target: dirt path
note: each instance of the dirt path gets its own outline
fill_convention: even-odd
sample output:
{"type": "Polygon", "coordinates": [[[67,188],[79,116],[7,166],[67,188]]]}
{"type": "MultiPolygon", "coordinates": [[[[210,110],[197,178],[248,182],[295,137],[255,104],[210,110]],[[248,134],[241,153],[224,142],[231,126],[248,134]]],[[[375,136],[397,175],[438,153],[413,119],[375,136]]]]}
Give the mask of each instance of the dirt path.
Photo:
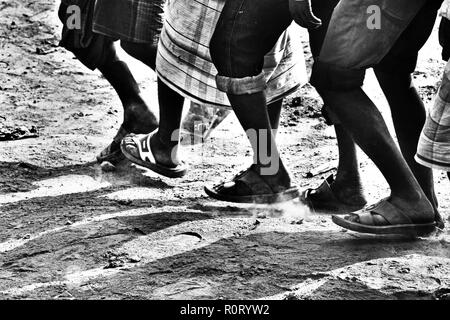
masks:
{"type": "MultiPolygon", "coordinates": [[[[14,0],[0,3],[0,124],[38,128],[39,138],[0,143],[0,298],[112,299],[197,299],[216,298],[245,299],[409,298],[450,298],[450,236],[448,231],[425,240],[385,239],[346,232],[332,224],[328,216],[311,214],[299,204],[292,203],[276,207],[234,206],[210,200],[203,195],[203,185],[231,175],[251,161],[250,151],[235,118],[231,117],[214,132],[209,142],[203,147],[185,147],[183,152],[192,169],[185,179],[175,181],[161,178],[126,163],[115,173],[103,173],[93,161],[95,154],[107,144],[121,121],[120,103],[104,79],[84,68],[66,52],[57,47],[59,28],[56,20],[55,0],[30,0],[25,3],[14,0]]],[[[303,188],[318,184],[325,174],[307,180],[302,175],[319,164],[337,160],[336,143],[333,131],[314,115],[319,106],[316,94],[308,86],[298,93],[301,101],[285,108],[279,140],[296,184],[303,188]]],[[[442,64],[439,60],[437,41],[435,36],[427,46],[415,77],[424,97],[431,101],[442,64]]],[[[365,178],[366,193],[371,201],[388,193],[386,184],[372,164],[362,155],[361,168],[365,178]]],[[[155,101],[154,76],[129,58],[150,102],[155,101]]],[[[450,185],[439,172],[436,179],[443,214],[447,220],[450,213],[450,185]]],[[[386,105],[371,75],[366,84],[387,117],[386,105]]]]}

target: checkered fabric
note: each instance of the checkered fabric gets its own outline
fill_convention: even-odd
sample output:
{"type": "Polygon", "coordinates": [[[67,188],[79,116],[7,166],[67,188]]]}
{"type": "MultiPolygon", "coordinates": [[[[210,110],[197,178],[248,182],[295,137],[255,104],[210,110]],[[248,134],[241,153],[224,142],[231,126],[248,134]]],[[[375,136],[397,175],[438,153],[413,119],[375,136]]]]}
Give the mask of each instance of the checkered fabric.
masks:
{"type": "MultiPolygon", "coordinates": [[[[209,49],[209,43],[226,0],[168,0],[165,15],[165,19],[159,43],[157,59],[157,68],[158,76],[169,86],[187,98],[197,103],[217,107],[229,107],[229,102],[225,94],[217,89],[215,77],[217,72],[211,60],[209,49]]],[[[300,28],[293,24],[281,37],[271,52],[266,55],[265,59],[264,72],[268,87],[267,96],[269,103],[278,100],[295,90],[298,86],[307,82],[307,76],[302,46],[299,34],[300,28]]]]}
{"type": "Polygon", "coordinates": [[[157,44],[160,32],[162,28],[164,7],[166,0],[97,0],[94,16],[93,30],[98,33],[108,36],[112,38],[137,43],[148,43],[157,44]]]}
{"type": "Polygon", "coordinates": [[[421,135],[416,156],[416,161],[425,166],[450,172],[450,62],[448,62],[444,72],[444,76],[433,106],[429,109],[426,123],[421,135]]]}

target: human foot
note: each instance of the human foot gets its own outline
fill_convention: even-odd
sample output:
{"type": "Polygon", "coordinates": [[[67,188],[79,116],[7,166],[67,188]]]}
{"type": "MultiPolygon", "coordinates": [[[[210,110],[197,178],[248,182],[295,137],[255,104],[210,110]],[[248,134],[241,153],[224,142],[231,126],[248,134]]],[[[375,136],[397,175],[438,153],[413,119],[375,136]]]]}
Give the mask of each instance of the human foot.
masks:
{"type": "Polygon", "coordinates": [[[158,132],[155,132],[155,134],[152,134],[150,138],[150,144],[151,150],[155,158],[156,162],[160,163],[160,164],[170,168],[176,167],[182,164],[182,161],[179,159],[177,150],[179,145],[177,141],[171,142],[166,144],[161,140],[158,132]]]}
{"type": "Polygon", "coordinates": [[[124,157],[120,149],[120,144],[122,140],[129,132],[121,126],[118,131],[111,144],[106,147],[101,153],[97,155],[97,161],[98,163],[109,162],[114,166],[122,160],[124,159],[124,157]]]}
{"type": "Polygon", "coordinates": [[[112,142],[97,156],[97,162],[100,163],[107,161],[114,165],[121,161],[124,157],[120,149],[120,145],[123,138],[130,133],[149,133],[155,130],[158,126],[158,122],[154,114],[149,109],[143,101],[138,103],[131,103],[124,106],[124,121],[118,131],[112,142]]]}
{"type": "Polygon", "coordinates": [[[289,176],[285,170],[273,176],[265,176],[261,174],[261,168],[253,164],[250,168],[240,173],[230,181],[219,184],[213,187],[205,187],[205,192],[211,197],[218,200],[239,203],[252,203],[267,204],[288,201],[297,198],[299,195],[297,188],[291,186],[290,180],[289,176]]]}
{"type": "Polygon", "coordinates": [[[310,188],[302,192],[300,199],[311,209],[315,211],[328,212],[337,214],[352,211],[356,211],[362,209],[367,203],[364,196],[362,186],[359,179],[358,179],[357,183],[346,181],[342,183],[335,179],[333,175],[330,175],[318,188],[314,189],[310,188]]]}
{"type": "Polygon", "coordinates": [[[426,235],[434,231],[437,225],[435,219],[435,213],[433,208],[429,201],[424,198],[414,201],[408,200],[408,201],[398,198],[391,197],[380,201],[380,202],[361,211],[353,213],[343,218],[337,216],[333,216],[333,221],[340,226],[353,231],[365,233],[380,234],[395,234],[421,236],[426,235]]]}
{"type": "Polygon", "coordinates": [[[121,144],[121,149],[126,158],[134,163],[145,167],[155,172],[170,178],[178,178],[184,176],[187,171],[186,167],[177,159],[176,152],[177,144],[170,148],[162,144],[158,137],[157,133],[152,134],[142,135],[136,135],[132,134],[125,137],[121,144]]]}

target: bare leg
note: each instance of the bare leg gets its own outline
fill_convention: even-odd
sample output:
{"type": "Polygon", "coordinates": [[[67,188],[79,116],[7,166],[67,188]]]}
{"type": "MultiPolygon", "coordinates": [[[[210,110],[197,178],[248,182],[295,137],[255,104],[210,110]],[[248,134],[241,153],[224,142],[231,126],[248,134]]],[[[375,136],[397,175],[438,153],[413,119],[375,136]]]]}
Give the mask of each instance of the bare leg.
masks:
{"type": "Polygon", "coordinates": [[[438,220],[441,218],[437,212],[438,203],[434,188],[433,170],[418,164],[414,159],[421,131],[425,123],[426,116],[425,107],[412,82],[411,75],[407,73],[402,73],[388,74],[376,69],[376,75],[382,89],[385,94],[390,106],[396,132],[401,151],[405,159],[428,199],[431,203],[436,211],[438,220]]]}
{"type": "MultiPolygon", "coordinates": [[[[388,130],[384,120],[374,104],[366,95],[362,88],[345,91],[341,91],[321,90],[321,95],[337,116],[355,141],[361,148],[374,162],[380,170],[386,179],[391,189],[391,196],[389,201],[397,207],[405,211],[410,217],[414,221],[420,222],[433,220],[435,214],[433,208],[397,147],[388,130]]],[[[375,215],[378,219],[385,220],[381,216],[375,215]]]]}
{"type": "Polygon", "coordinates": [[[158,80],[158,92],[160,108],[160,126],[155,134],[151,138],[151,143],[152,151],[156,161],[162,165],[169,167],[175,167],[181,163],[177,156],[177,152],[172,152],[179,144],[179,132],[183,110],[184,98],[165,85],[161,80],[158,80]]]}
{"type": "MultiPolygon", "coordinates": [[[[152,151],[156,161],[161,164],[168,167],[175,167],[181,163],[177,156],[177,152],[171,152],[179,145],[179,129],[182,116],[184,99],[180,96],[178,96],[180,100],[174,103],[174,98],[172,95],[172,90],[166,86],[163,82],[158,81],[158,93],[160,105],[170,105],[170,108],[160,108],[160,126],[158,130],[151,138],[151,143],[152,151]]],[[[274,133],[279,125],[280,113],[282,105],[282,99],[268,106],[271,124],[274,124],[274,133]]],[[[129,150],[135,157],[139,157],[137,149],[129,146],[129,150]]]]}
{"type": "MultiPolygon", "coordinates": [[[[334,182],[330,186],[334,196],[342,203],[358,207],[363,207],[366,203],[359,171],[359,166],[355,144],[352,138],[341,124],[334,124],[337,139],[339,152],[339,161],[338,168],[334,182]]],[[[312,0],[312,7],[314,14],[322,20],[322,26],[316,29],[309,29],[310,49],[316,60],[319,55],[329,24],[334,8],[340,2],[337,0],[312,0]]],[[[319,201],[324,201],[319,197],[319,201]]],[[[314,197],[310,197],[312,202],[314,197]]]]}
{"type": "Polygon", "coordinates": [[[114,88],[118,94],[124,109],[124,120],[123,125],[128,131],[136,133],[146,133],[156,128],[158,124],[156,118],[143,99],[138,85],[126,64],[118,58],[114,46],[112,45],[107,59],[103,65],[98,67],[98,68],[104,76],[114,88]]]}
{"type": "MultiPolygon", "coordinates": [[[[181,163],[177,156],[176,152],[172,153],[173,149],[179,146],[179,130],[183,108],[183,101],[178,102],[173,107],[166,110],[160,110],[160,122],[161,124],[156,134],[151,138],[152,146],[152,150],[156,160],[163,165],[170,167],[175,167],[181,163]]],[[[283,101],[281,100],[268,105],[268,111],[270,120],[275,136],[279,125],[280,114],[283,101]]],[[[158,91],[160,105],[168,104],[174,98],[170,96],[172,90],[168,91],[168,87],[161,82],[157,82],[160,86],[158,91]]]]}
{"type": "Polygon", "coordinates": [[[276,138],[278,131],[282,106],[283,104],[283,100],[279,100],[268,105],[268,114],[270,123],[274,137],[275,138],[276,138]]]}
{"type": "MultiPolygon", "coordinates": [[[[152,136],[151,141],[152,151],[156,161],[162,165],[169,167],[176,167],[180,162],[177,157],[175,152],[172,153],[173,148],[178,147],[179,137],[179,129],[183,110],[184,98],[165,84],[158,78],[158,95],[160,119],[160,125],[157,132],[152,136]]],[[[121,46],[128,54],[141,61],[155,71],[155,66],[157,50],[157,46],[149,44],[139,44],[127,42],[122,42],[121,46]]],[[[136,148],[130,148],[130,153],[139,158],[138,152],[136,148]]]]}
{"type": "Polygon", "coordinates": [[[338,143],[339,155],[339,162],[335,180],[330,186],[335,196],[340,200],[347,204],[364,205],[366,202],[364,195],[359,169],[359,163],[357,157],[357,152],[355,144],[352,138],[341,124],[335,124],[335,130],[338,143]]]}
{"type": "Polygon", "coordinates": [[[256,168],[261,177],[267,182],[275,192],[282,191],[290,187],[291,183],[290,177],[279,156],[272,130],[267,109],[265,92],[259,92],[254,94],[238,95],[228,94],[229,99],[237,117],[247,134],[252,131],[256,132],[256,137],[248,136],[253,150],[256,168]],[[267,174],[264,169],[272,166],[278,162],[278,170],[271,174],[267,174]],[[268,133],[268,139],[261,141],[261,133],[268,133]],[[265,163],[263,156],[270,156],[270,164],[265,163]]]}
{"type": "MultiPolygon", "coordinates": [[[[111,42],[110,46],[107,50],[104,61],[98,68],[99,70],[116,91],[123,105],[124,115],[122,126],[126,131],[136,133],[147,133],[153,131],[158,125],[157,119],[143,99],[138,85],[126,63],[120,60],[116,53],[114,44],[111,42]]],[[[102,161],[106,159],[113,162],[120,160],[120,158],[115,158],[114,154],[120,151],[120,141],[114,139],[108,148],[104,150],[97,160],[102,161]]]]}

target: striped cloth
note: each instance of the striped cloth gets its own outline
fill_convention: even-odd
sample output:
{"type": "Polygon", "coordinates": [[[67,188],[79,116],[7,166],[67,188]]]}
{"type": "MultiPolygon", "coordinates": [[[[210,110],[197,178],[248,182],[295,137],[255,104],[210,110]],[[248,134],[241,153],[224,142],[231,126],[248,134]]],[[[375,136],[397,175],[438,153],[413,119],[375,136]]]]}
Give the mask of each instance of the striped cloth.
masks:
{"type": "MultiPolygon", "coordinates": [[[[173,89],[188,99],[196,103],[214,107],[224,107],[229,108],[230,104],[225,94],[217,89],[215,79],[217,71],[211,61],[209,50],[209,43],[226,0],[167,0],[167,6],[165,10],[165,19],[159,42],[157,61],[157,72],[160,79],[173,89]]],[[[280,38],[278,42],[271,52],[266,55],[264,69],[268,84],[267,97],[269,102],[273,102],[282,98],[295,90],[298,86],[307,82],[307,76],[302,45],[300,41],[298,26],[292,25],[280,38]]]]}
{"type": "Polygon", "coordinates": [[[97,0],[94,16],[93,30],[98,33],[108,36],[112,38],[137,43],[146,43],[157,44],[159,39],[159,35],[162,28],[164,7],[166,0],[97,0]]]}
{"type": "Polygon", "coordinates": [[[433,106],[428,112],[426,123],[421,135],[416,156],[416,161],[425,166],[450,172],[450,60],[445,69],[444,76],[433,106]]]}

